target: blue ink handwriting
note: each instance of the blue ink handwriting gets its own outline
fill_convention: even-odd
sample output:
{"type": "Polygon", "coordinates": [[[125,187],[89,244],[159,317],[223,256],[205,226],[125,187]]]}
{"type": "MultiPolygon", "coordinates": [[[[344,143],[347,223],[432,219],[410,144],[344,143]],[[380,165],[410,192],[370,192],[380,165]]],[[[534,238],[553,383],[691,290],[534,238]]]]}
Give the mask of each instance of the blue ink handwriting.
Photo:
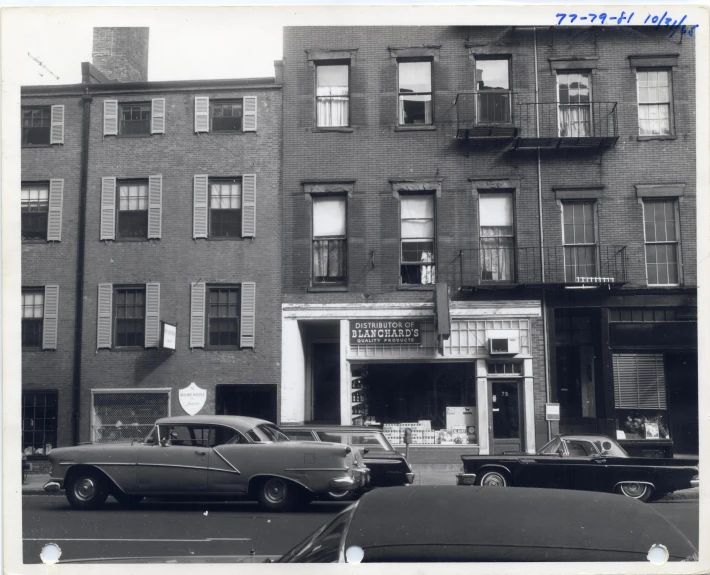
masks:
{"type": "MultiPolygon", "coordinates": [[[[581,14],[573,13],[556,13],[558,20],[557,25],[560,26],[564,24],[573,24],[577,21],[586,23],[606,25],[616,24],[632,25],[635,14],[635,11],[627,15],[626,11],[622,11],[618,14],[611,14],[606,12],[581,14]]],[[[686,25],[685,22],[687,18],[685,14],[679,19],[675,19],[665,11],[662,15],[658,14],[647,13],[646,17],[642,23],[639,16],[635,24],[656,25],[656,29],[663,27],[667,29],[671,29],[670,38],[674,37],[678,33],[692,37],[699,25],[686,25]]]]}

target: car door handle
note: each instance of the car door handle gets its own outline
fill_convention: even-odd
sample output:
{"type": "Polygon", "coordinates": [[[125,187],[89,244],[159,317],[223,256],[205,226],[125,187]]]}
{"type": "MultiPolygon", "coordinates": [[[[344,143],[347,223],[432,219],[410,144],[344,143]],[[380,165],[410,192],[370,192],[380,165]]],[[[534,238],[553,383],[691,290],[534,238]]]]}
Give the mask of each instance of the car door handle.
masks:
{"type": "Polygon", "coordinates": [[[606,463],[606,459],[594,459],[595,463],[601,464],[606,463]]]}
{"type": "Polygon", "coordinates": [[[195,453],[199,455],[206,455],[206,451],[200,450],[196,450],[195,453]]]}

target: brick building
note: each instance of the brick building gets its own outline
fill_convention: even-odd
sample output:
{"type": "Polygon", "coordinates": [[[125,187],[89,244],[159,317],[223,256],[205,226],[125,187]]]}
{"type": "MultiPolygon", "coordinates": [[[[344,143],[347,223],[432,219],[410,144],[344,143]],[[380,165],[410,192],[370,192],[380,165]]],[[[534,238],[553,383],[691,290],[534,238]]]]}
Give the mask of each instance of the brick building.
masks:
{"type": "Polygon", "coordinates": [[[695,207],[695,65],[693,40],[648,28],[347,27],[293,27],[284,31],[283,132],[283,268],[281,420],[384,424],[394,439],[404,421],[418,430],[416,457],[420,462],[456,462],[458,451],[493,453],[508,449],[536,450],[557,432],[600,432],[617,438],[631,451],[650,455],[673,452],[697,453],[697,331],[695,207]],[[466,432],[449,434],[464,423],[466,432]]]}
{"type": "Polygon", "coordinates": [[[281,85],[276,78],[154,82],[147,81],[148,29],[114,28],[94,30],[94,64],[82,64],[83,80],[79,85],[27,87],[22,90],[23,138],[22,158],[23,412],[23,451],[41,456],[47,447],[79,442],[140,438],[158,416],[183,413],[178,392],[193,383],[207,392],[202,413],[241,413],[276,419],[278,410],[281,260],[280,223],[281,85]]]}

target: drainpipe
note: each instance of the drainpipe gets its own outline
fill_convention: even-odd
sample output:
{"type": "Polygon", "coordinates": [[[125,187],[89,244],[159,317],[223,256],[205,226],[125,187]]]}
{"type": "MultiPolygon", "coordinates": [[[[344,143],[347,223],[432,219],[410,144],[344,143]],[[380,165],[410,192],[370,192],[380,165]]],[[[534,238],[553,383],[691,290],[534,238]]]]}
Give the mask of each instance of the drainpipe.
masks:
{"type": "Polygon", "coordinates": [[[73,442],[76,446],[80,442],[81,370],[82,364],[83,302],[85,243],[86,204],[88,181],[89,142],[90,130],[90,116],[92,97],[89,93],[89,88],[85,85],[82,97],[83,110],[82,123],[80,191],[76,280],[75,332],[74,345],[74,361],[72,395],[72,418],[73,442]]]}
{"type": "MultiPolygon", "coordinates": [[[[543,329],[543,360],[545,372],[545,380],[546,402],[550,404],[550,373],[548,351],[548,333],[545,279],[544,236],[543,223],[542,196],[541,153],[539,145],[537,151],[538,206],[539,212],[539,225],[541,256],[540,254],[542,291],[541,305],[543,329]]],[[[539,105],[538,55],[537,48],[536,27],[533,27],[534,57],[535,63],[534,67],[535,73],[535,102],[536,136],[539,140],[540,134],[539,105]]],[[[552,438],[551,426],[551,422],[547,420],[548,440],[552,438]]]]}

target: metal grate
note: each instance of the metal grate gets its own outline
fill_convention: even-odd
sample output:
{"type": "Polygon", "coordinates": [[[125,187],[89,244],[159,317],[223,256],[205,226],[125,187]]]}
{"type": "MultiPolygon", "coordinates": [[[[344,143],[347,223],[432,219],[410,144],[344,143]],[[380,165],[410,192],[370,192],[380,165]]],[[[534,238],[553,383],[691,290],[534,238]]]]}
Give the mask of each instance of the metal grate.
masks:
{"type": "Polygon", "coordinates": [[[120,391],[93,392],[92,403],[92,441],[96,443],[107,443],[137,440],[141,440],[147,435],[158,418],[169,416],[170,408],[170,396],[169,391],[142,391],[138,390],[120,391]]]}

